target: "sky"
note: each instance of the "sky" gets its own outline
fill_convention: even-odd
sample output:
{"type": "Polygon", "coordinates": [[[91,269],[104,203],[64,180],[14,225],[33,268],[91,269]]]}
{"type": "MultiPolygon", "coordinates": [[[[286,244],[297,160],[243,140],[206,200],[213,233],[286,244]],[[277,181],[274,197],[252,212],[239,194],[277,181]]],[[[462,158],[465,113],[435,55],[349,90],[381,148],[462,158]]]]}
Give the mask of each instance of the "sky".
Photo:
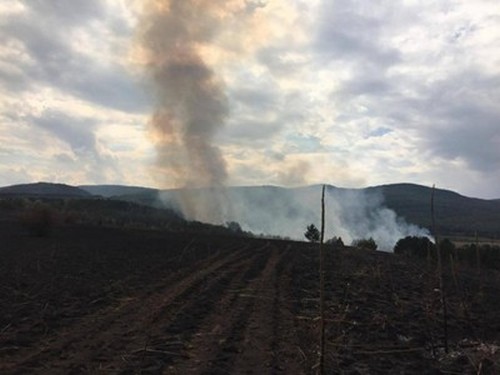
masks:
{"type": "MultiPolygon", "coordinates": [[[[225,102],[224,116],[210,134],[210,145],[220,153],[229,185],[265,185],[298,186],[320,183],[357,188],[391,183],[408,182],[454,190],[464,195],[485,198],[500,198],[500,4],[497,0],[384,1],[338,0],[210,0],[217,12],[208,13],[208,0],[189,0],[198,9],[188,19],[202,32],[209,16],[218,24],[195,41],[196,51],[217,80],[225,102]]],[[[147,21],[144,3],[168,8],[168,1],[108,0],[4,0],[0,2],[0,186],[38,181],[61,182],[71,184],[122,184],[168,188],[180,185],[171,165],[159,163],[159,154],[167,152],[159,146],[152,119],[158,106],[158,85],[152,85],[140,32],[147,21]]],[[[167,29],[176,27],[175,17],[170,17],[167,29]]],[[[160,88],[172,96],[177,94],[169,87],[160,88]]]]}

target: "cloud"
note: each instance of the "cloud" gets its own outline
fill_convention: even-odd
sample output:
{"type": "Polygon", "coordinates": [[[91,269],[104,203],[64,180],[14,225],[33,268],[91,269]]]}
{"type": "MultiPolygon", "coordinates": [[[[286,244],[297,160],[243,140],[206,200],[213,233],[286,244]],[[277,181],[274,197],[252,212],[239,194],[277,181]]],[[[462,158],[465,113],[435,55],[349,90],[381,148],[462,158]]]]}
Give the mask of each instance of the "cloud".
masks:
{"type": "Polygon", "coordinates": [[[383,6],[380,2],[368,5],[360,1],[339,0],[334,2],[330,1],[324,1],[320,8],[319,26],[315,43],[316,52],[324,61],[335,60],[340,60],[345,63],[355,65],[357,69],[376,69],[380,75],[386,69],[400,60],[400,54],[398,50],[390,45],[384,40],[387,32],[387,22],[391,15],[390,6],[383,6]]]}
{"type": "MultiPolygon", "coordinates": [[[[229,184],[299,184],[328,182],[340,186],[357,186],[406,181],[447,187],[469,195],[500,197],[496,181],[500,179],[499,109],[500,93],[500,7],[493,1],[444,0],[439,2],[403,1],[313,0],[239,1],[226,2],[225,21],[209,33],[200,35],[199,51],[220,81],[228,111],[225,126],[220,126],[212,138],[227,163],[229,184]]],[[[0,160],[11,167],[9,175],[26,178],[25,170],[34,178],[52,175],[52,171],[73,181],[89,178],[161,185],[172,176],[152,164],[156,154],[146,133],[153,100],[145,91],[136,66],[130,66],[131,51],[142,1],[25,1],[0,6],[0,160]],[[91,159],[106,163],[101,177],[89,171],[97,166],[91,159]],[[30,164],[39,167],[38,174],[30,170],[30,164]],[[33,151],[38,144],[45,146],[43,151],[33,151]]],[[[192,32],[207,30],[202,24],[192,32]]]]}
{"type": "Polygon", "coordinates": [[[409,179],[422,183],[435,182],[450,186],[470,189],[470,185],[460,181],[465,169],[486,179],[494,175],[500,178],[500,152],[498,127],[500,116],[496,103],[500,100],[500,70],[490,62],[497,56],[490,51],[498,49],[492,41],[492,36],[500,34],[500,27],[491,20],[496,8],[486,1],[481,1],[482,7],[469,7],[467,2],[445,2],[424,5],[420,3],[406,2],[388,5],[385,1],[367,4],[355,1],[323,1],[319,9],[321,14],[314,44],[318,68],[331,81],[330,90],[331,107],[338,109],[324,112],[325,121],[338,138],[322,134],[333,153],[339,154],[343,138],[351,153],[346,156],[360,173],[369,172],[355,161],[360,159],[372,167],[370,179],[374,182],[391,181],[391,174],[402,180],[409,179]],[[444,169],[457,170],[445,178],[444,169]]]}
{"type": "Polygon", "coordinates": [[[97,1],[79,2],[53,1],[21,1],[7,9],[0,6],[0,140],[4,146],[0,155],[1,164],[11,166],[8,170],[2,168],[1,184],[41,180],[71,183],[138,183],[134,180],[138,175],[144,184],[154,185],[146,163],[151,153],[145,145],[145,135],[136,130],[144,121],[143,113],[149,109],[149,100],[133,71],[129,70],[127,53],[131,40],[133,21],[130,13],[117,2],[97,1]],[[129,168],[136,169],[135,173],[128,172],[129,168]]]}
{"type": "MultiPolygon", "coordinates": [[[[420,132],[423,138],[422,147],[430,150],[439,157],[450,159],[458,158],[464,160],[470,168],[487,173],[500,170],[500,133],[498,129],[500,118],[500,112],[496,104],[500,99],[500,76],[488,76],[476,71],[474,72],[464,72],[457,76],[452,76],[431,86],[422,97],[418,106],[423,109],[421,119],[423,125],[420,132]]],[[[411,108],[407,108],[409,113],[411,108]]]]}
{"type": "Polygon", "coordinates": [[[105,21],[106,9],[101,2],[71,2],[57,1],[53,2],[25,1],[25,8],[23,12],[2,16],[0,25],[1,39],[3,44],[2,59],[0,66],[0,78],[10,91],[19,94],[28,90],[36,90],[38,86],[43,85],[57,89],[68,94],[102,106],[129,112],[141,112],[148,108],[148,98],[140,88],[139,83],[126,68],[126,62],[123,57],[115,56],[115,61],[100,61],[92,49],[97,40],[102,44],[100,48],[110,48],[105,21]]]}
{"type": "Polygon", "coordinates": [[[102,1],[95,0],[77,1],[69,2],[62,0],[55,0],[48,2],[41,0],[24,0],[20,2],[30,8],[32,12],[43,17],[45,19],[56,20],[63,23],[65,25],[73,25],[80,23],[80,24],[99,17],[105,9],[102,1]]]}
{"type": "Polygon", "coordinates": [[[95,128],[95,124],[92,120],[83,118],[73,118],[64,113],[49,111],[43,113],[40,117],[34,117],[29,120],[33,125],[39,127],[52,134],[70,146],[75,155],[80,155],[91,154],[95,157],[99,156],[97,148],[97,142],[94,132],[95,128]]]}

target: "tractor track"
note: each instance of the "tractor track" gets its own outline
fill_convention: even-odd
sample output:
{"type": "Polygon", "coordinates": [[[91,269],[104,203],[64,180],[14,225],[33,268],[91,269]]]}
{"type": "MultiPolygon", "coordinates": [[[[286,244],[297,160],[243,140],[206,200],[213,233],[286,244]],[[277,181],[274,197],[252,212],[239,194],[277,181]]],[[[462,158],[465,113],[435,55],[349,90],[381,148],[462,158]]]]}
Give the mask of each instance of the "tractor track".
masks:
{"type": "Polygon", "coordinates": [[[289,349],[280,346],[283,338],[294,333],[293,324],[286,324],[291,321],[290,316],[282,316],[290,312],[286,308],[287,301],[284,294],[291,276],[290,250],[271,247],[266,250],[265,257],[257,258],[242,278],[234,280],[219,301],[217,309],[205,321],[190,344],[189,356],[177,360],[162,373],[169,374],[258,374],[290,373],[299,374],[303,373],[294,358],[296,353],[288,353],[289,349]]]}
{"type": "MultiPolygon", "coordinates": [[[[36,350],[15,358],[15,366],[9,366],[8,362],[0,365],[2,373],[22,374],[27,372],[34,373],[43,373],[48,366],[52,373],[94,373],[107,366],[108,354],[119,352],[121,357],[128,354],[126,351],[130,343],[135,341],[139,337],[143,338],[155,323],[167,316],[175,319],[176,315],[180,317],[189,309],[198,313],[186,300],[213,288],[219,287],[236,275],[240,267],[248,263],[249,252],[247,246],[242,246],[239,250],[217,253],[198,264],[196,272],[188,273],[178,280],[166,279],[163,291],[148,292],[122,301],[119,305],[111,306],[85,317],[78,322],[62,329],[53,336],[42,342],[36,350]]],[[[155,285],[151,287],[157,290],[159,286],[155,285]]],[[[146,345],[142,339],[141,345],[146,345]]]]}

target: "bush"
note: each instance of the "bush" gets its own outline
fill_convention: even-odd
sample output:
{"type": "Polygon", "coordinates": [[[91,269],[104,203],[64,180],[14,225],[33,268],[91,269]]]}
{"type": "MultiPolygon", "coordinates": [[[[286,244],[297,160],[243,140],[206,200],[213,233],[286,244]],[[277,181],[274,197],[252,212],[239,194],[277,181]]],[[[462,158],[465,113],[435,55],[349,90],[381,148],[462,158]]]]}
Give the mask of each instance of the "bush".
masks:
{"type": "MultiPolygon", "coordinates": [[[[445,238],[440,241],[440,247],[442,259],[447,260],[452,255],[456,257],[456,261],[462,264],[466,264],[473,267],[477,267],[478,255],[481,268],[500,269],[500,247],[487,244],[478,245],[476,244],[468,244],[458,248],[449,239],[445,238]]],[[[435,244],[431,242],[429,238],[425,237],[415,237],[409,236],[399,240],[394,247],[394,254],[403,254],[409,256],[421,258],[425,258],[429,255],[435,261],[437,254],[435,244]]]]}
{"type": "Polygon", "coordinates": [[[238,234],[243,234],[243,231],[239,223],[235,221],[229,221],[231,222],[226,222],[226,227],[232,232],[238,234]]]}
{"type": "Polygon", "coordinates": [[[457,253],[458,252],[462,261],[472,266],[477,266],[477,257],[479,253],[480,260],[479,258],[481,268],[500,269],[500,246],[493,246],[489,244],[482,244],[478,246],[475,244],[468,244],[457,249],[457,253]]]}
{"type": "Polygon", "coordinates": [[[327,245],[330,245],[335,248],[343,248],[344,246],[344,244],[342,239],[343,238],[334,236],[330,240],[329,238],[326,242],[327,245]]]}
{"type": "Polygon", "coordinates": [[[22,214],[21,219],[21,223],[27,230],[30,234],[35,236],[44,237],[48,236],[51,232],[53,228],[54,222],[54,215],[50,206],[46,204],[39,201],[36,201],[22,214]]]}
{"type": "Polygon", "coordinates": [[[443,257],[449,258],[450,255],[455,255],[456,250],[456,246],[447,238],[445,238],[440,241],[440,247],[441,253],[443,257]]]}
{"type": "Polygon", "coordinates": [[[375,241],[371,236],[369,239],[359,239],[355,240],[352,242],[352,246],[357,247],[363,249],[370,250],[374,251],[377,250],[378,246],[375,241]]]}
{"type": "Polygon", "coordinates": [[[402,254],[410,256],[414,256],[424,258],[430,253],[432,257],[434,257],[435,251],[435,246],[428,237],[407,236],[407,237],[400,239],[396,244],[394,248],[394,254],[402,254]]]}

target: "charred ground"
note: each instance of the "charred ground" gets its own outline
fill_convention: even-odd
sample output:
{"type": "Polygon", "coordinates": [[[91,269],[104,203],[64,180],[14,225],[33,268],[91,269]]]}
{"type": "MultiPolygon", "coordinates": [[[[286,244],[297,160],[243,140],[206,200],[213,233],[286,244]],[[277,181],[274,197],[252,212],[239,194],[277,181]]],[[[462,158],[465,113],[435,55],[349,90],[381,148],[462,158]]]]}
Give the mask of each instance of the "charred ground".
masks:
{"type": "MultiPolygon", "coordinates": [[[[318,339],[318,249],[307,243],[190,233],[174,233],[157,230],[123,229],[71,224],[58,227],[49,237],[28,236],[13,220],[3,220],[0,227],[0,372],[4,374],[44,373],[243,374],[313,374],[316,370],[318,339]]],[[[453,273],[447,270],[445,280],[449,318],[450,352],[444,354],[442,318],[434,264],[391,254],[347,248],[327,251],[327,373],[366,374],[415,373],[495,373],[499,372],[500,282],[498,271],[484,269],[480,276],[475,269],[462,266],[453,273]]]]}

